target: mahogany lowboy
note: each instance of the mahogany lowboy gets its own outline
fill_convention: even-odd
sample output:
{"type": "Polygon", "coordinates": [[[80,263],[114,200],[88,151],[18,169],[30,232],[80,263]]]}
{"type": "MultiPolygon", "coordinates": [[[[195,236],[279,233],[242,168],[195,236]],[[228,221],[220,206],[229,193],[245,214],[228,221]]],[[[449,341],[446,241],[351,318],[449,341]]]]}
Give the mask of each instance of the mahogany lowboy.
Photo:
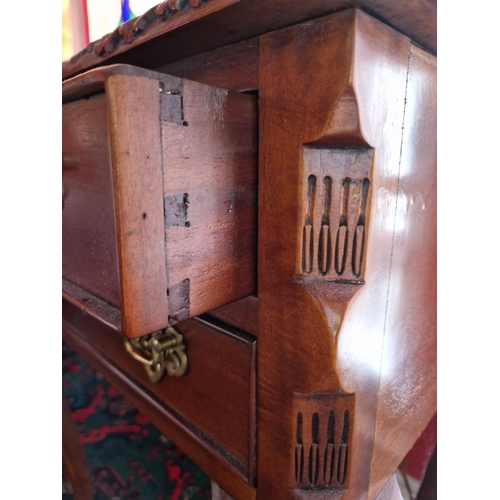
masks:
{"type": "Polygon", "coordinates": [[[65,292],[62,335],[204,469],[214,482],[214,498],[274,500],[288,499],[401,500],[394,472],[436,411],[436,75],[434,2],[385,1],[195,0],[183,2],[167,1],[98,41],[62,66],[65,123],[81,123],[79,131],[67,143],[89,167],[87,177],[78,177],[74,156],[66,156],[64,208],[79,224],[64,226],[65,292]],[[184,334],[190,369],[184,377],[152,383],[123,347],[123,336],[137,336],[172,323],[184,334]],[[152,231],[143,235],[148,254],[127,245],[126,232],[155,219],[163,248],[152,231]],[[184,221],[195,222],[194,203],[196,192],[202,201],[200,217],[209,229],[190,242],[184,221]],[[170,302],[172,288],[179,288],[190,273],[190,313],[185,317],[181,300],[170,302]],[[80,212],[70,205],[71,189],[84,191],[93,202],[80,212]],[[222,92],[227,96],[231,119],[214,131],[222,92]],[[157,172],[143,157],[163,158],[163,177],[150,184],[157,172]],[[86,232],[94,232],[95,244],[111,240],[95,260],[86,232]],[[195,293],[196,275],[206,262],[212,271],[203,271],[198,286],[207,278],[205,292],[195,293]],[[184,117],[180,116],[176,82],[182,83],[184,117]],[[116,173],[131,169],[124,188],[117,184],[116,173]],[[147,217],[128,227],[130,209],[147,217]],[[234,204],[210,205],[202,193],[215,200],[234,200],[234,204]],[[226,184],[216,176],[223,171],[233,172],[226,184]],[[130,193],[126,203],[117,199],[117,191],[130,193]],[[169,289],[169,296],[157,302],[160,289],[169,289]],[[118,62],[143,67],[107,66],[118,62]],[[149,271],[154,280],[136,278],[149,271]],[[144,196],[149,188],[158,195],[144,196]]]}

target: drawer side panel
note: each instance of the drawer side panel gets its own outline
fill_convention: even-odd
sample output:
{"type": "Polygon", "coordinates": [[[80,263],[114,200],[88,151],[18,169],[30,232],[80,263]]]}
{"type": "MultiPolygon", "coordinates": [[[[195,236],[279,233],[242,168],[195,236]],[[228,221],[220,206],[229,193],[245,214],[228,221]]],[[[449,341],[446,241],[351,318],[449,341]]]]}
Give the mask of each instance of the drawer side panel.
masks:
{"type": "Polygon", "coordinates": [[[120,307],[120,289],[115,227],[112,178],[107,121],[106,98],[104,93],[96,96],[66,104],[62,106],[63,184],[62,238],[62,263],[63,277],[115,306],[120,307]]]}
{"type": "Polygon", "coordinates": [[[218,89],[186,80],[184,84],[183,104],[185,125],[162,121],[162,132],[164,164],[164,191],[166,199],[184,196],[186,203],[186,220],[184,224],[166,225],[166,238],[168,275],[171,286],[189,279],[190,316],[195,316],[256,292],[257,192],[257,105],[255,96],[218,89]]]}

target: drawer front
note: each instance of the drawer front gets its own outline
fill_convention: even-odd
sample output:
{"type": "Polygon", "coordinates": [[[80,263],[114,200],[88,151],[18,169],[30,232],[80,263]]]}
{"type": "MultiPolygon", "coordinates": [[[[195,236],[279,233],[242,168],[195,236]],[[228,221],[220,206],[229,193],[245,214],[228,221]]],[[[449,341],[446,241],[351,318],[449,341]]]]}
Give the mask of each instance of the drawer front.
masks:
{"type": "Polygon", "coordinates": [[[184,337],[189,366],[188,372],[183,377],[177,378],[167,376],[156,384],[150,381],[143,366],[126,352],[123,337],[106,325],[67,301],[63,300],[63,332],[80,337],[102,353],[123,373],[161,401],[170,413],[184,426],[203,440],[243,475],[252,479],[253,471],[255,411],[255,339],[251,336],[208,321],[196,318],[179,323],[175,327],[184,337]]]}
{"type": "Polygon", "coordinates": [[[257,160],[256,98],[252,96],[229,91],[129,66],[117,65],[91,71],[63,83],[63,260],[64,296],[131,338],[149,334],[249,295],[256,290],[257,160]]]}

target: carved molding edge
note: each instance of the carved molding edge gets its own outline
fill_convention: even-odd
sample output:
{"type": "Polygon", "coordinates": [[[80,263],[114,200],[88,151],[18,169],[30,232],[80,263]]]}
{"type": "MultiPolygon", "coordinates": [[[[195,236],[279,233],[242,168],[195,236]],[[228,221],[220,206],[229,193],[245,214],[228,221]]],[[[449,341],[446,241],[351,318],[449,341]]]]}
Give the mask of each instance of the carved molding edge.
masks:
{"type": "Polygon", "coordinates": [[[120,46],[124,44],[131,44],[139,35],[148,31],[151,27],[181,14],[185,14],[190,11],[210,2],[210,0],[166,0],[150,9],[143,14],[126,22],[110,33],[91,43],[84,49],[69,59],[66,64],[73,64],[85,54],[94,53],[99,56],[103,57],[111,55],[120,46]]]}
{"type": "Polygon", "coordinates": [[[352,440],[352,434],[355,400],[354,394],[339,393],[314,393],[308,394],[294,393],[293,408],[295,438],[292,447],[294,465],[291,479],[292,491],[298,493],[302,490],[347,490],[349,478],[350,449],[352,440]]]}

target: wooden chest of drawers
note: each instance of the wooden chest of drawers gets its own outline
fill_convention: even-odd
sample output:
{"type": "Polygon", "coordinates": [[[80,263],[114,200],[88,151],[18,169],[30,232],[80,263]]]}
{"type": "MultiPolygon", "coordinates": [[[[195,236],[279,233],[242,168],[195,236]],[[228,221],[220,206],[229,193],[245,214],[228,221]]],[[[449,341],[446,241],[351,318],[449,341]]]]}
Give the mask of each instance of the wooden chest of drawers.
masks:
{"type": "Polygon", "coordinates": [[[211,478],[236,499],[397,500],[394,471],[436,411],[436,254],[436,110],[435,5],[430,2],[359,1],[219,0],[176,2],[168,0],[95,43],[63,66],[64,153],[68,153],[63,178],[63,338],[102,372],[208,473],[211,478]],[[125,345],[161,349],[152,333],[171,325],[184,338],[188,367],[183,377],[151,382],[142,366],[126,353],[125,345]],[[358,7],[377,13],[374,18],[358,7]]]}

